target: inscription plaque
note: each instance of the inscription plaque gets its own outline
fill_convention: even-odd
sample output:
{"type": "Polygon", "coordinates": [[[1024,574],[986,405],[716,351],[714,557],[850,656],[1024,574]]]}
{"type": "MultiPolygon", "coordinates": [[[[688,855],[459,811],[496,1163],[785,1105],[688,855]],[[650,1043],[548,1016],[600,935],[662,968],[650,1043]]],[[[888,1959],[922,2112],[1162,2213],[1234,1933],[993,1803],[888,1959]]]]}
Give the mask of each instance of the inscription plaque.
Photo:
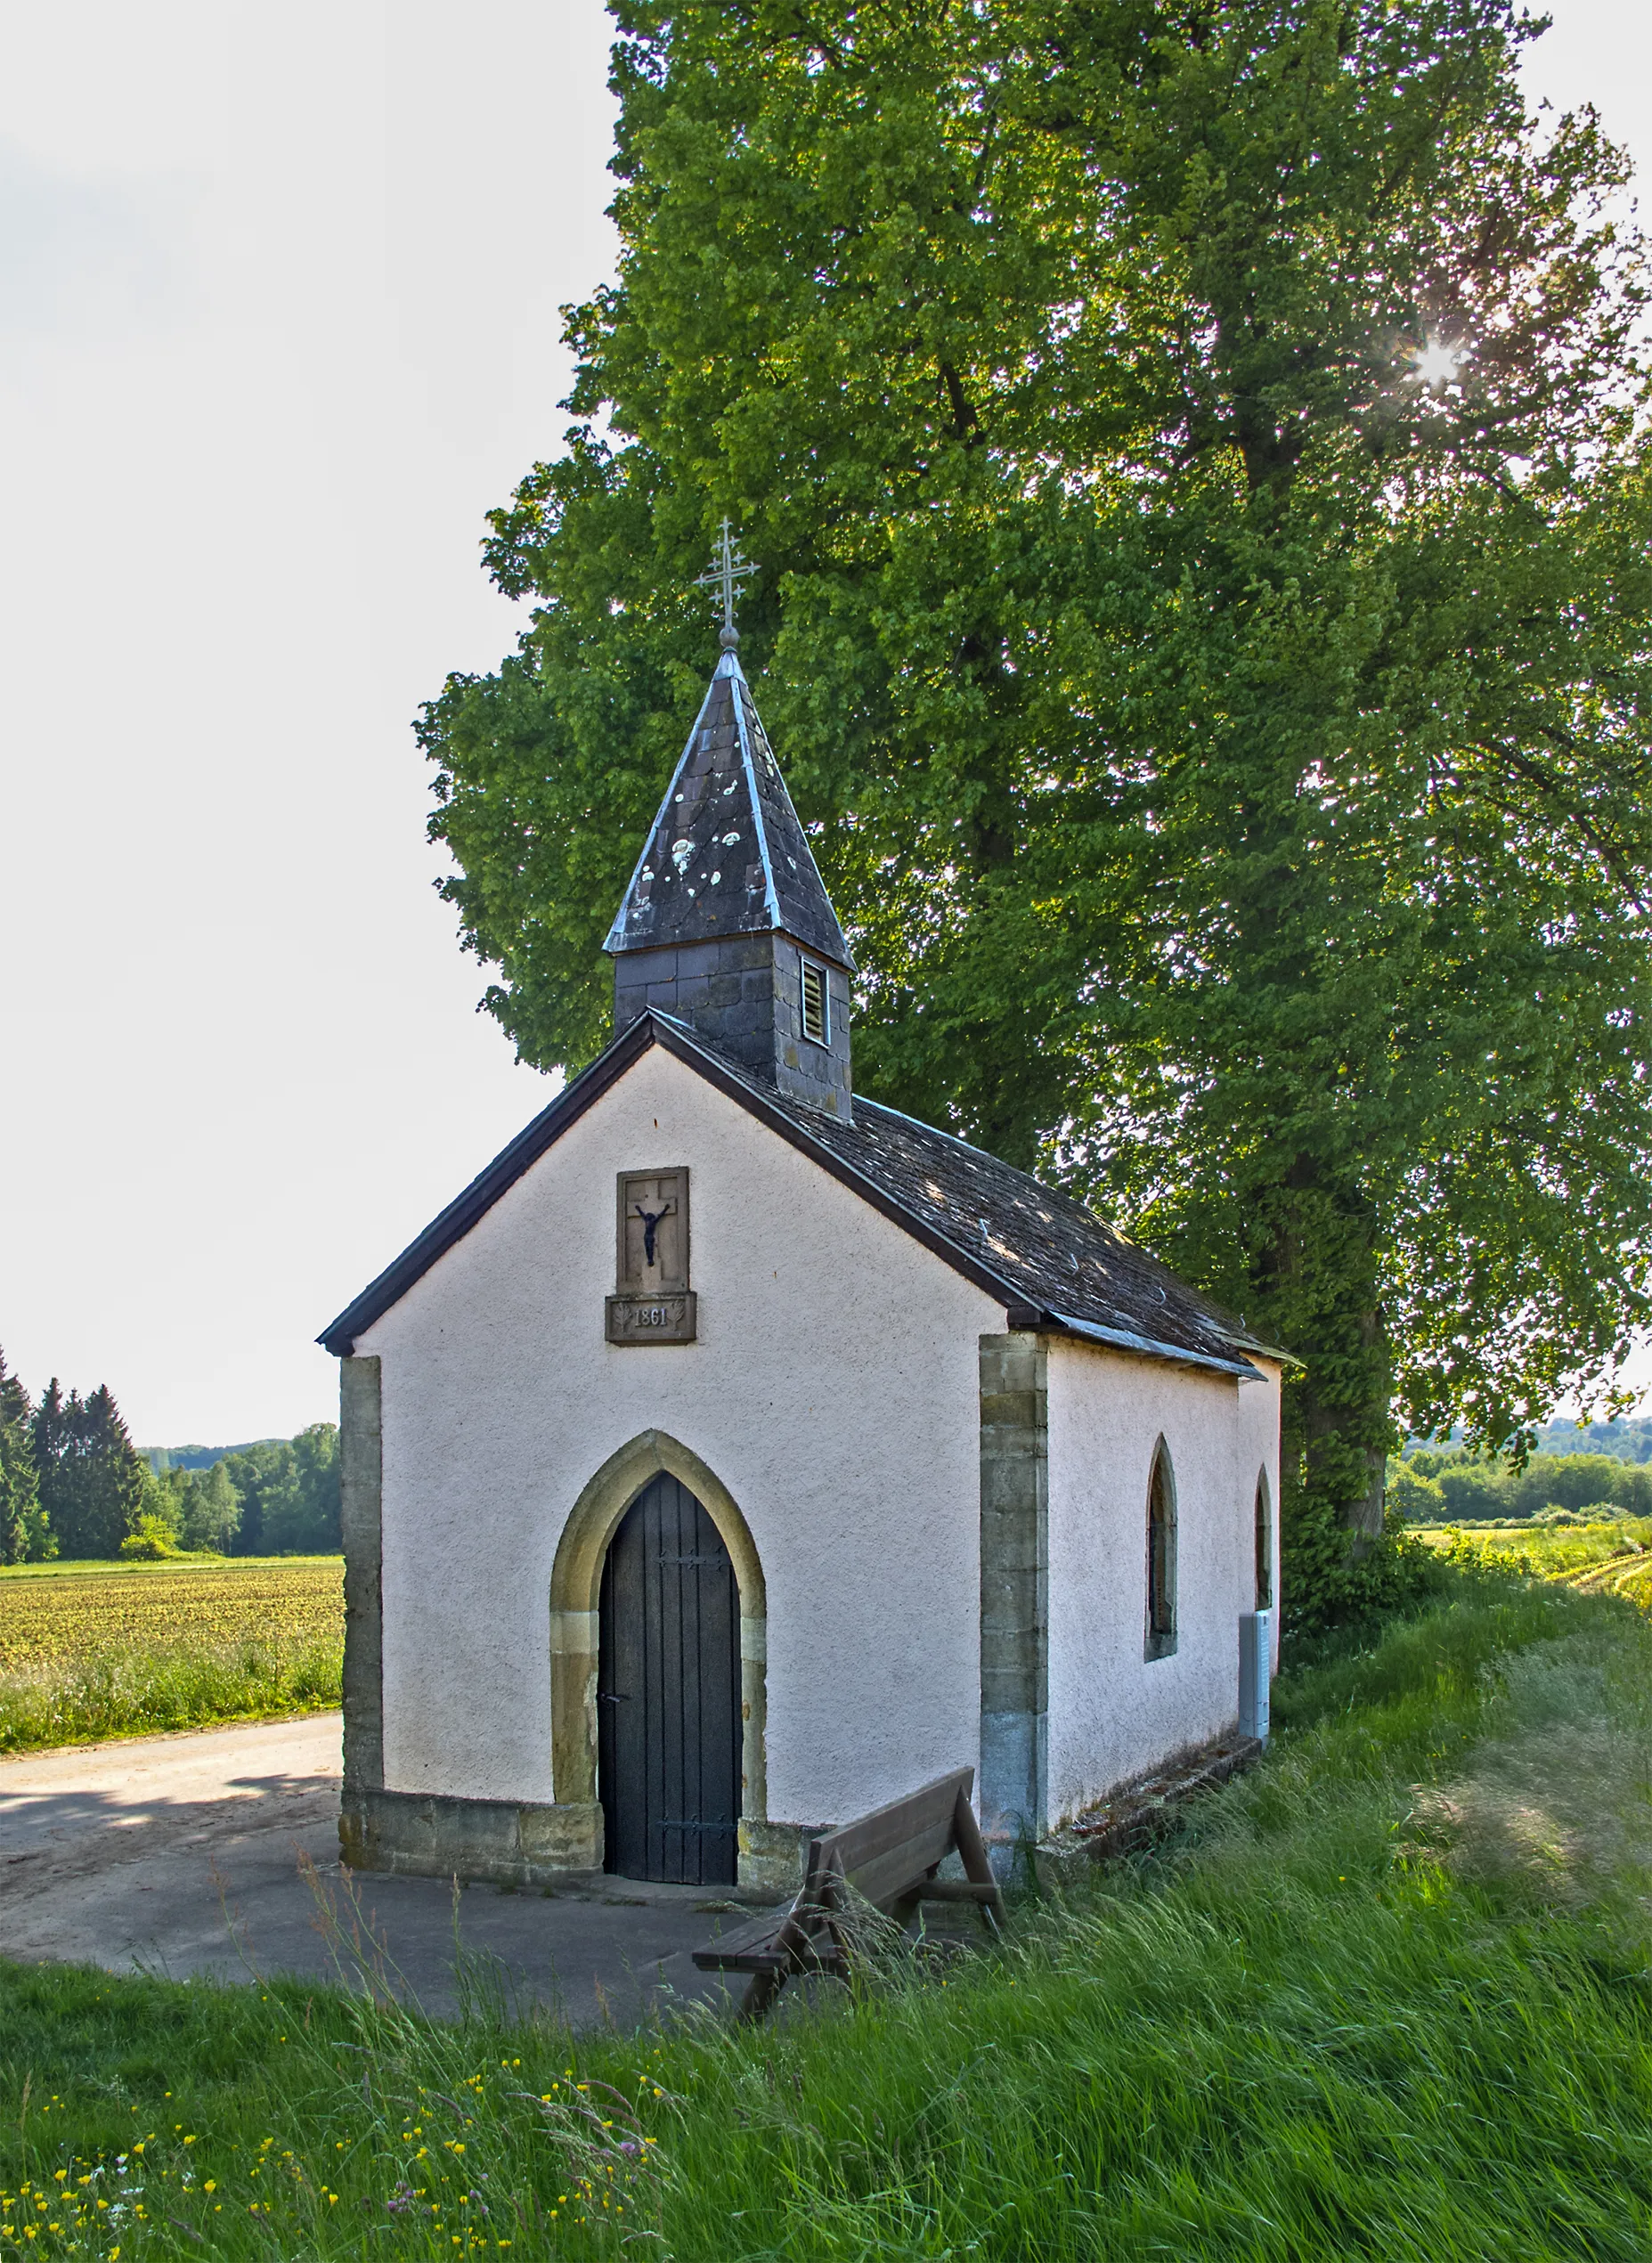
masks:
{"type": "Polygon", "coordinates": [[[606,1338],[616,1345],[671,1344],[696,1339],[696,1298],[689,1287],[688,1170],[680,1168],[663,1171],[620,1173],[617,1179],[616,1289],[606,1300],[606,1338]]]}
{"type": "Polygon", "coordinates": [[[606,1298],[608,1341],[617,1344],[692,1342],[696,1334],[696,1298],[692,1291],[663,1298],[647,1298],[618,1293],[606,1298]]]}

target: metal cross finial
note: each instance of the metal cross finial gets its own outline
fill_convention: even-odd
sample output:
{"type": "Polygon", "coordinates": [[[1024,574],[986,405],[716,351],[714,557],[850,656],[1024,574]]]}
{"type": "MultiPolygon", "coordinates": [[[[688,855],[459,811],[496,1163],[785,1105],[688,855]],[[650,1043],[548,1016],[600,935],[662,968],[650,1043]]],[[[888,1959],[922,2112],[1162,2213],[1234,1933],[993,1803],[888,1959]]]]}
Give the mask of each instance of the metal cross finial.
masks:
{"type": "Polygon", "coordinates": [[[758,571],[755,566],[742,558],[733,543],[729,518],[723,516],[712,562],[707,572],[696,578],[696,584],[720,591],[723,616],[720,642],[724,650],[734,651],[740,642],[734,621],[736,583],[758,571]]]}

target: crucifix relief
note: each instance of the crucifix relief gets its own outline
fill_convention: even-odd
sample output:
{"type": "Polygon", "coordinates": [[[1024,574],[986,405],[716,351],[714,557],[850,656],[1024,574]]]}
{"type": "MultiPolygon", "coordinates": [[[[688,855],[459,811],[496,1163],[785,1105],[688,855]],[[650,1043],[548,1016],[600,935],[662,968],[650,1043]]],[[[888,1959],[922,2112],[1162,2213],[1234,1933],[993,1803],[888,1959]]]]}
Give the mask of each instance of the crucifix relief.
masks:
{"type": "Polygon", "coordinates": [[[689,1288],[688,1170],[681,1168],[663,1171],[620,1173],[617,1181],[617,1253],[615,1293],[606,1299],[606,1333],[609,1342],[624,1345],[681,1343],[695,1340],[696,1299],[689,1288]]]}

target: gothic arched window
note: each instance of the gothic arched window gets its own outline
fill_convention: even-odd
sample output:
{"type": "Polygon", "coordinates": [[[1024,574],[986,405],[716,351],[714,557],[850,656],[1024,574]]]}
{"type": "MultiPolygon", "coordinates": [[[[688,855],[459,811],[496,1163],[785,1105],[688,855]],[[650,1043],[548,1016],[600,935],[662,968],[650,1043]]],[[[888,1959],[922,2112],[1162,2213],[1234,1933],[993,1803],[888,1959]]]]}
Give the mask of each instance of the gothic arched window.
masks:
{"type": "Polygon", "coordinates": [[[1273,1603],[1273,1529],[1266,1476],[1265,1470],[1258,1475],[1255,1501],[1256,1609],[1269,1609],[1273,1603]]]}
{"type": "Polygon", "coordinates": [[[1161,1439],[1155,1453],[1149,1489],[1147,1520],[1147,1598],[1145,1657],[1151,1660],[1171,1655],[1176,1647],[1176,1520],[1174,1478],[1168,1450],[1161,1439]]]}

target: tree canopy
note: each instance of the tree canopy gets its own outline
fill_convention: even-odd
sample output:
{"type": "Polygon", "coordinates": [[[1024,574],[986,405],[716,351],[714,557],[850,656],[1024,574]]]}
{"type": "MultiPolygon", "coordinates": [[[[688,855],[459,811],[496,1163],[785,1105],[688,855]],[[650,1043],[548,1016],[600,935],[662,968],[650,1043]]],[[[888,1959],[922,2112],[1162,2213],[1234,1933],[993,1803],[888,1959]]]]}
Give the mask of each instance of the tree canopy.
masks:
{"type": "Polygon", "coordinates": [[[1504,0],[689,0],[671,7],[618,6],[620,280],[568,316],[579,366],[566,442],[495,516],[486,560],[504,590],[536,599],[532,629],[493,676],[452,678],[424,722],[463,936],[499,973],[486,1001],[531,1061],[578,1067],[607,1031],[603,933],[702,687],[712,645],[694,578],[723,509],[761,567],[740,625],[759,699],[862,969],[854,1043],[861,1087],[1083,1192],[1304,1362],[1289,1391],[1286,1522],[1299,1590],[1341,1577],[1347,1527],[1374,1534],[1394,1425],[1518,1442],[1567,1388],[1605,1396],[1648,1303],[1652,1176],[1646,1146],[1650,557],[1641,243],[1615,210],[1625,168],[1591,117],[1529,118],[1516,77],[1530,22],[1504,0]]]}

